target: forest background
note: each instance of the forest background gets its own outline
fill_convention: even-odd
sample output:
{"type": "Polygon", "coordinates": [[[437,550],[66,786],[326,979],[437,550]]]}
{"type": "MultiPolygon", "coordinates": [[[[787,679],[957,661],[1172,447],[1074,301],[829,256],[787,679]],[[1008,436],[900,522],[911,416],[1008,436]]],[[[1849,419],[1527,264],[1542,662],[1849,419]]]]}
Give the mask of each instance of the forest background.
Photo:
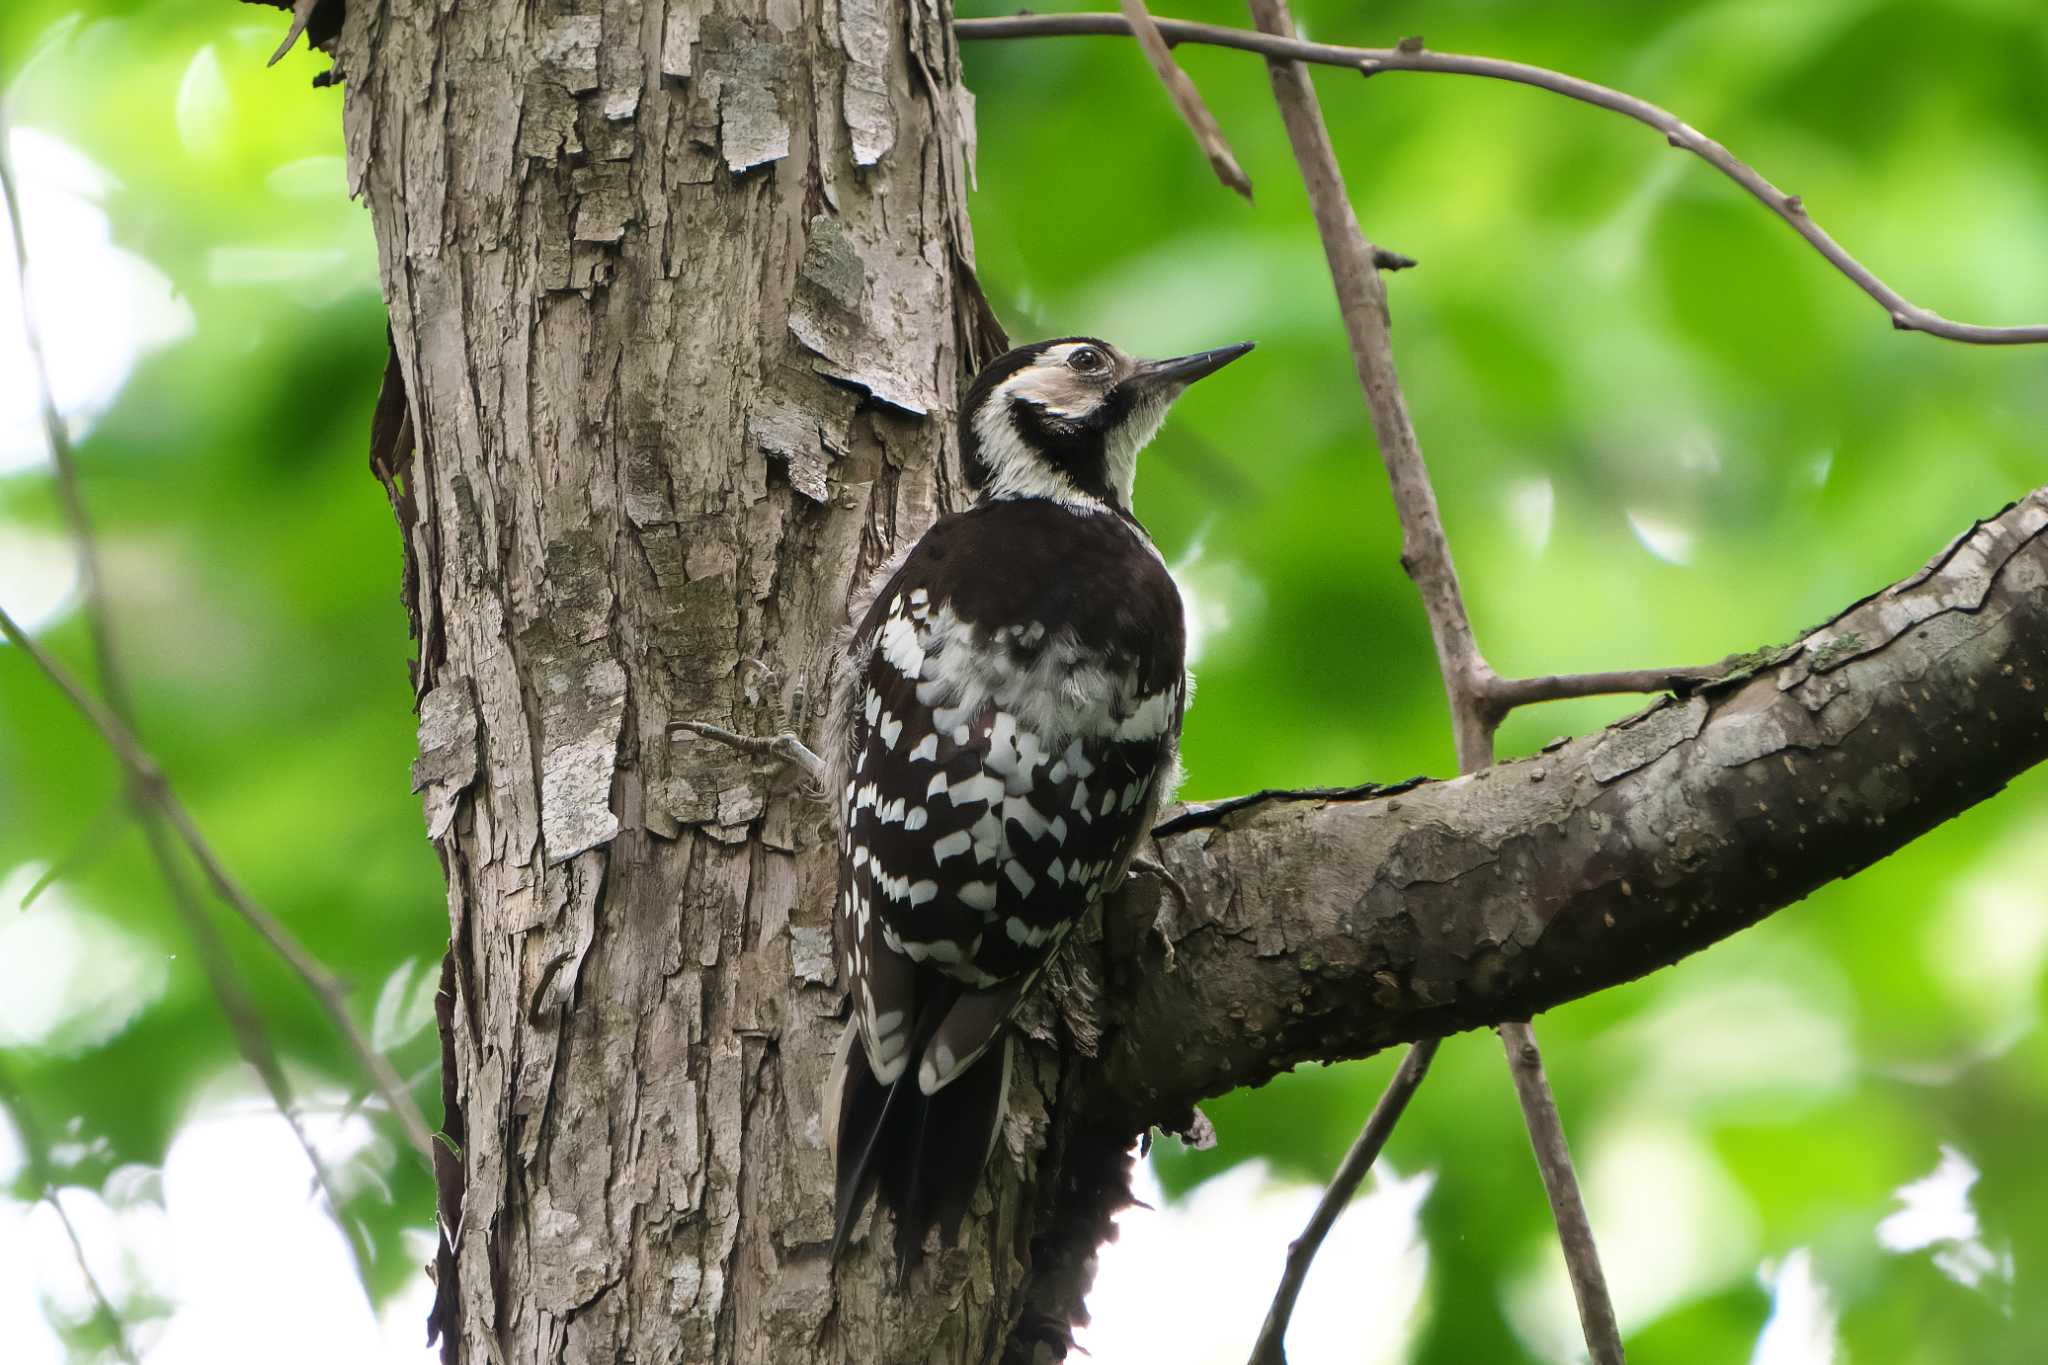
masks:
{"type": "MultiPolygon", "coordinates": [[[[369,220],[344,189],[338,100],[303,49],[266,71],[282,16],[220,4],[15,0],[0,11],[0,63],[37,317],[97,528],[140,731],[235,874],[346,981],[358,1022],[438,1113],[431,998],[447,927],[440,876],[408,785],[414,742],[396,528],[365,456],[385,337],[369,220]]],[[[1700,663],[1793,637],[2048,478],[2048,354],[1902,335],[1767,212],[1636,125],[1532,91],[1483,82],[1316,76],[1362,222],[1422,265],[1389,281],[1401,366],[1482,644],[1508,674],[1700,663]]],[[[1654,1362],[2017,1361],[2047,1354],[2048,1132],[2048,773],[2039,772],[1900,854],[1678,968],[1543,1016],[1545,1046],[1632,1351],[1654,1362]]],[[[1198,699],[1186,727],[1187,797],[1452,771],[1444,702],[1307,210],[1259,62],[1236,52],[1180,50],[1258,189],[1252,205],[1219,188],[1130,42],[1068,39],[964,46],[980,126],[974,224],[982,281],[1013,336],[1091,332],[1156,355],[1255,337],[1259,351],[1188,397],[1142,468],[1138,507],[1194,604],[1198,699]]],[[[112,756],[19,650],[0,650],[0,1356],[22,1363],[104,1355],[113,1343],[44,1190],[54,1186],[132,1348],[152,1365],[191,1359],[422,1360],[432,1182],[360,1078],[316,1000],[238,924],[223,932],[344,1194],[345,1235],[320,1213],[304,1155],[251,1075],[126,809],[112,756]]],[[[2035,1],[1350,6],[1303,0],[1307,37],[1493,53],[1570,71],[1663,103],[1802,196],[1828,229],[1908,296],[1959,319],[2020,323],[2048,313],[2048,21],[2035,1]]],[[[1292,1343],[1297,1361],[1569,1361],[1581,1350],[1543,1199],[1495,1041],[1452,1039],[1308,1287],[1292,1343]]],[[[1154,1148],[1158,1211],[1128,1214],[1082,1339],[1100,1360],[1242,1360],[1291,1237],[1394,1063],[1311,1068],[1209,1105],[1215,1149],[1154,1148]]],[[[0,605],[81,670],[90,662],[75,565],[45,447],[10,255],[0,270],[0,605]]],[[[1627,698],[1524,709],[1502,731],[1504,757],[1628,713],[1627,698]]],[[[1191,0],[1172,16],[1244,25],[1230,4],[1191,0]]]]}

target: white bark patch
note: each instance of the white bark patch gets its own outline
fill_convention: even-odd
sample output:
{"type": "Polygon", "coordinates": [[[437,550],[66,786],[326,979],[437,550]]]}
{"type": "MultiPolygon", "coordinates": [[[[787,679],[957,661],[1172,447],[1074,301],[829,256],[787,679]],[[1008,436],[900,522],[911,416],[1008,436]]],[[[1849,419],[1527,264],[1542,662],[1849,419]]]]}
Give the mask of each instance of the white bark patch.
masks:
{"type": "Polygon", "coordinates": [[[812,502],[823,505],[829,496],[827,473],[834,452],[816,418],[810,411],[769,397],[749,420],[749,434],[759,449],[784,461],[791,486],[812,502]]]}
{"type": "Polygon", "coordinates": [[[921,256],[902,257],[890,243],[868,243],[866,256],[841,221],[826,213],[812,218],[789,320],[790,334],[818,356],[817,371],[865,390],[880,400],[919,417],[942,405],[932,372],[907,366],[904,359],[919,354],[920,330],[945,314],[944,275],[921,256]]]}
{"type": "Polygon", "coordinates": [[[555,864],[608,841],[619,832],[619,820],[609,804],[624,706],[625,674],[615,659],[603,658],[546,704],[543,720],[545,743],[541,784],[542,830],[547,863],[555,864]]]}
{"type": "Polygon", "coordinates": [[[799,980],[807,983],[830,986],[835,978],[832,949],[832,932],[829,927],[793,925],[789,929],[792,974],[799,980]]]}
{"type": "Polygon", "coordinates": [[[697,41],[701,12],[688,0],[672,0],[672,5],[665,17],[661,55],[661,70],[664,77],[680,81],[688,79],[692,74],[693,51],[697,41]]]}
{"type": "Polygon", "coordinates": [[[839,34],[848,59],[842,90],[842,110],[851,138],[854,164],[871,167],[893,148],[897,134],[889,96],[888,59],[892,44],[891,30],[879,0],[841,0],[839,34]]]}
{"type": "Polygon", "coordinates": [[[421,701],[418,735],[421,756],[412,766],[413,791],[423,793],[423,804],[429,839],[438,841],[445,835],[453,821],[461,796],[476,779],[478,768],[478,718],[466,685],[450,684],[434,688],[421,701]]]}
{"type": "Polygon", "coordinates": [[[594,89],[598,86],[598,50],[602,36],[602,19],[598,14],[561,16],[540,29],[535,39],[535,53],[570,92],[580,93],[594,89]]]}
{"type": "Polygon", "coordinates": [[[967,181],[970,188],[979,188],[976,167],[978,150],[976,124],[976,108],[974,96],[964,85],[954,90],[954,105],[959,142],[963,153],[967,181]]]}
{"type": "Polygon", "coordinates": [[[784,72],[784,54],[778,46],[756,43],[733,54],[731,71],[723,73],[719,90],[720,149],[729,170],[737,174],[785,157],[789,154],[791,131],[777,89],[784,72]]]}
{"type": "Polygon", "coordinates": [[[637,86],[607,91],[603,106],[603,114],[607,120],[616,122],[630,120],[638,111],[641,93],[637,86]]]}

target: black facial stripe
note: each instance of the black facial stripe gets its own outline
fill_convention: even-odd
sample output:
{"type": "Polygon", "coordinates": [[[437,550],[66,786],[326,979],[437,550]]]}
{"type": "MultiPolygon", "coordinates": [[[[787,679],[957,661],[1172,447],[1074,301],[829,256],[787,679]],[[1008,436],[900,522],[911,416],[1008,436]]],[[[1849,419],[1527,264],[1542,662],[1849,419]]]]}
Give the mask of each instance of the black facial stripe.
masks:
{"type": "Polygon", "coordinates": [[[1080,420],[1060,416],[1027,399],[1013,398],[1010,403],[1011,418],[1023,440],[1067,476],[1080,492],[1107,502],[1113,501],[1107,478],[1105,432],[1108,425],[1096,420],[1093,413],[1080,420]]]}

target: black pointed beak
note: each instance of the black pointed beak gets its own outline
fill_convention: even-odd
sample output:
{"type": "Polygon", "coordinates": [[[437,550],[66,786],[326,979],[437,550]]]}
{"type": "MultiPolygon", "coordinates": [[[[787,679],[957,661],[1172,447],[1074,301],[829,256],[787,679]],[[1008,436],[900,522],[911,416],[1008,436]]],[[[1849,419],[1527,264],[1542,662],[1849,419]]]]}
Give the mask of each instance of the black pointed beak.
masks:
{"type": "Polygon", "coordinates": [[[1254,344],[1250,341],[1165,360],[1140,362],[1131,378],[1149,388],[1183,387],[1211,374],[1253,349],[1254,344]]]}

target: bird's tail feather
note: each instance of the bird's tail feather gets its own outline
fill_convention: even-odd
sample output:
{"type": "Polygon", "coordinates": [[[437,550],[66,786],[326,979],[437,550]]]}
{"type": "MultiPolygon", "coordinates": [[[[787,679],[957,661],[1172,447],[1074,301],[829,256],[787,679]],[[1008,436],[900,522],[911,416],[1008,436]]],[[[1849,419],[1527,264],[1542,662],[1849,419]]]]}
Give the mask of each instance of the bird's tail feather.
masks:
{"type": "Polygon", "coordinates": [[[888,1087],[876,1081],[857,1042],[846,1062],[839,1103],[836,1216],[832,1255],[836,1261],[874,1189],[895,1214],[899,1280],[919,1260],[927,1232],[936,1225],[947,1244],[954,1241],[992,1150],[1001,1119],[1007,1090],[1009,1050],[1003,1041],[952,1083],[930,1096],[918,1086],[915,1060],[952,1001],[929,1001],[912,1035],[911,1062],[888,1087]]]}

